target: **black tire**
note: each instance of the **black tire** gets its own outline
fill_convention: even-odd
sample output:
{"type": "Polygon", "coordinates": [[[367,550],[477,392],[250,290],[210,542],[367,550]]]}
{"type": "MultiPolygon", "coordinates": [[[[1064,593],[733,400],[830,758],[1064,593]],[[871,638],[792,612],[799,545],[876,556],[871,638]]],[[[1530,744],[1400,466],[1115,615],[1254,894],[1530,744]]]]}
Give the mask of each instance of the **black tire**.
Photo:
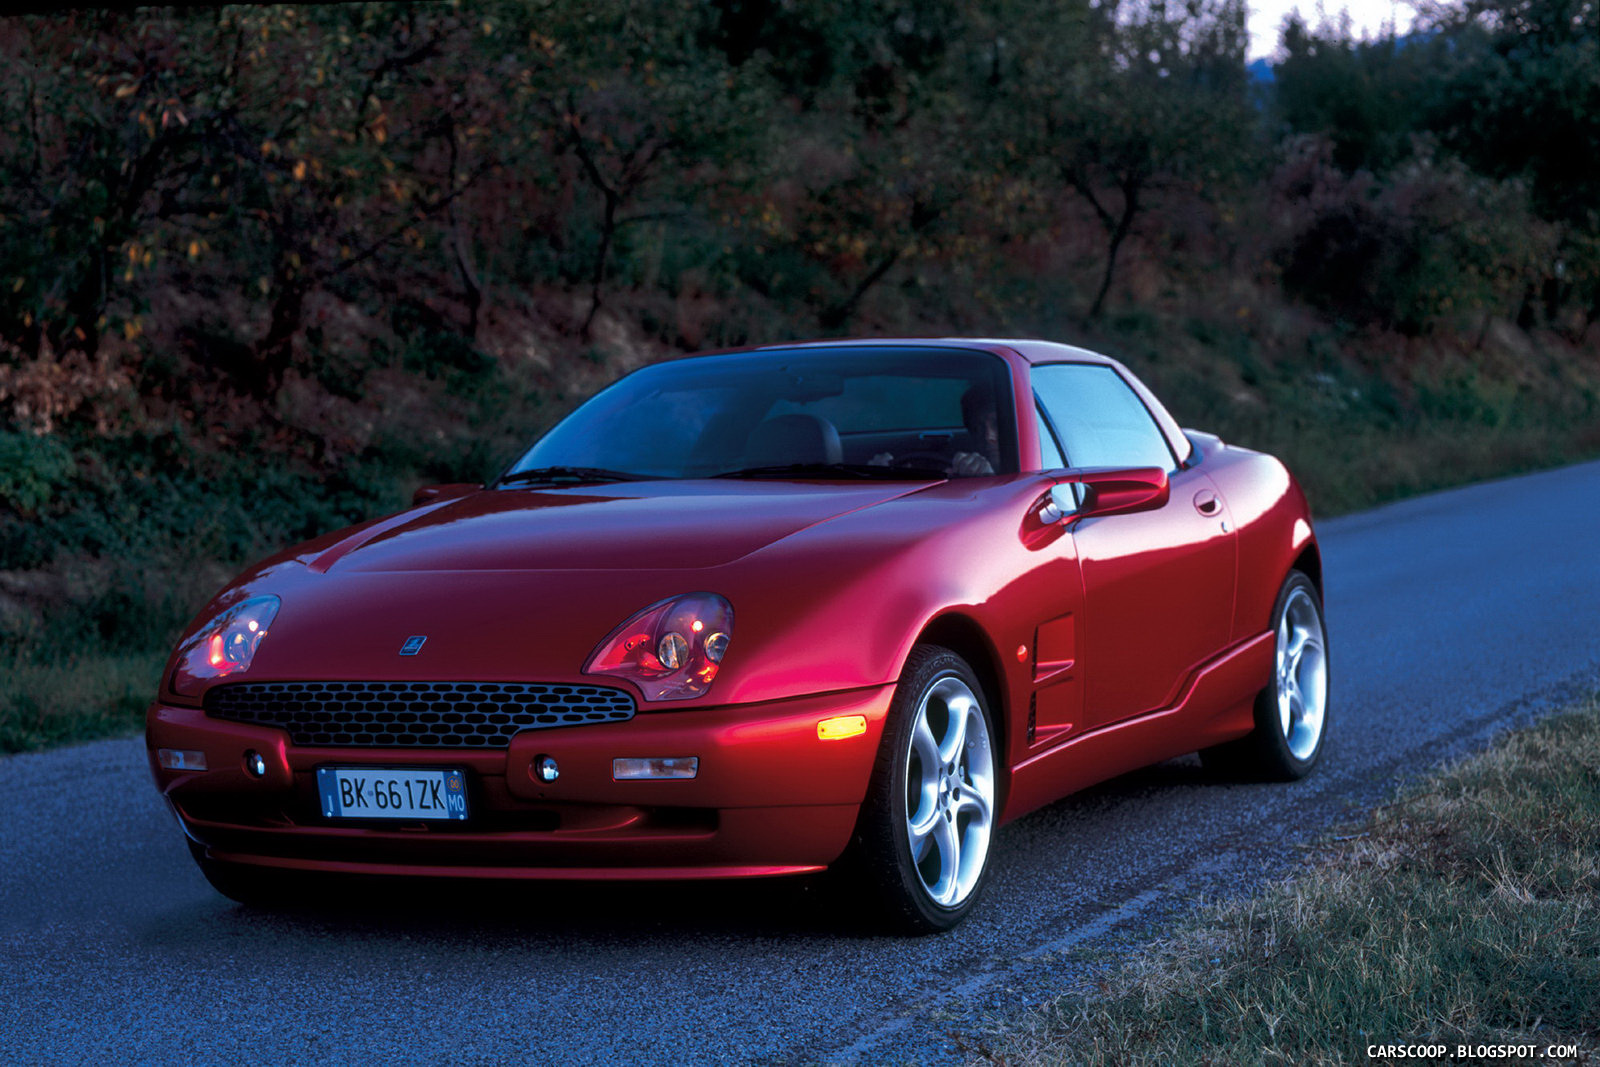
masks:
{"type": "Polygon", "coordinates": [[[190,839],[188,845],[191,855],[205,878],[216,891],[235,902],[250,907],[267,910],[293,906],[303,900],[306,888],[302,880],[289,873],[252,865],[234,864],[209,857],[203,847],[190,839]]]}
{"type": "MultiPolygon", "coordinates": [[[[958,654],[939,646],[924,644],[914,647],[901,673],[847,862],[851,873],[878,900],[885,925],[896,932],[920,935],[948,930],[961,922],[976,904],[989,877],[989,862],[1000,803],[999,791],[1001,758],[986,696],[973,670],[958,654]],[[969,690],[983,718],[991,807],[984,834],[970,836],[953,813],[947,816],[962,850],[981,835],[982,854],[972,859],[982,864],[968,892],[950,907],[932,898],[914,861],[907,829],[909,761],[916,715],[924,700],[947,679],[955,679],[969,690]]],[[[967,775],[970,769],[963,754],[957,775],[967,775]]],[[[965,752],[973,752],[974,739],[969,737],[965,752]]],[[[977,788],[975,778],[962,779],[977,788]]],[[[960,869],[967,870],[964,852],[960,869]]]]}
{"type": "Polygon", "coordinates": [[[1254,708],[1255,727],[1251,733],[1240,739],[1201,751],[1200,756],[1205,767],[1224,776],[1251,780],[1292,781],[1304,778],[1312,771],[1325,745],[1330,722],[1330,693],[1326,628],[1320,598],[1313,582],[1302,572],[1293,569],[1286,578],[1275,601],[1270,623],[1272,634],[1277,635],[1284,620],[1285,609],[1293,597],[1303,604],[1307,599],[1314,610],[1321,638],[1323,707],[1314,746],[1298,755],[1291,749],[1280,715],[1277,677],[1273,677],[1256,697],[1254,708]]]}

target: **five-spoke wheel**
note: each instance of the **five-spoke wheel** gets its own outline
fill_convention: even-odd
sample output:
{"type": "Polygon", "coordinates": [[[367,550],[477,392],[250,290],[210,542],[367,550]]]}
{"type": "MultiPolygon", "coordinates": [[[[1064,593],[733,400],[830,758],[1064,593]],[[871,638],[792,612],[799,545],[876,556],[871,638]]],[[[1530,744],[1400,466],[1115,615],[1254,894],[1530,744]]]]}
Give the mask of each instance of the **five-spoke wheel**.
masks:
{"type": "Polygon", "coordinates": [[[930,644],[915,647],[901,675],[855,840],[857,863],[883,899],[893,923],[910,932],[929,932],[951,928],[973,907],[985,878],[998,809],[995,741],[983,688],[969,665],[952,651],[930,644]]]}
{"type": "Polygon", "coordinates": [[[1282,780],[1304,778],[1317,760],[1328,728],[1329,680],[1327,640],[1320,599],[1312,581],[1300,571],[1292,571],[1283,583],[1275,603],[1271,623],[1275,646],[1273,677],[1255,701],[1255,730],[1245,738],[1201,752],[1205,764],[1228,773],[1282,780]]]}
{"type": "Polygon", "coordinates": [[[925,689],[919,700],[905,757],[907,843],[920,883],[932,901],[943,907],[955,907],[970,897],[984,869],[993,828],[995,784],[994,763],[986,717],[974,690],[958,674],[943,675],[925,689]]]}
{"type": "Polygon", "coordinates": [[[1280,727],[1290,753],[1299,760],[1308,760],[1321,744],[1327,701],[1327,662],[1321,613],[1312,591],[1298,585],[1290,591],[1281,611],[1276,632],[1276,701],[1280,727]]]}

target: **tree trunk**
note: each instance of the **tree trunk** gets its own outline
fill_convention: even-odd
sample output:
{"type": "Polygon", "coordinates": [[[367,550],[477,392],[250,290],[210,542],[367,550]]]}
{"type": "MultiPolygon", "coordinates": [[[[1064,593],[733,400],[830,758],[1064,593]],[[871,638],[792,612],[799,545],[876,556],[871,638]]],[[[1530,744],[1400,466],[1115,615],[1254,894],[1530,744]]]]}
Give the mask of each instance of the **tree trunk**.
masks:
{"type": "Polygon", "coordinates": [[[467,337],[475,342],[479,326],[480,312],[484,298],[483,291],[471,263],[466,238],[458,226],[453,238],[453,243],[457,269],[464,291],[464,299],[468,312],[467,337]]]}
{"type": "Polygon", "coordinates": [[[904,252],[904,248],[897,248],[882,260],[869,272],[846,298],[824,309],[819,316],[819,323],[826,330],[838,329],[850,320],[860,302],[869,290],[883,278],[904,252]]]}
{"type": "Polygon", "coordinates": [[[604,191],[605,201],[600,244],[597,254],[592,278],[591,299],[590,307],[581,329],[581,336],[586,341],[590,339],[591,327],[601,305],[603,286],[611,247],[616,227],[616,215],[619,197],[607,187],[604,191]]]}
{"type": "Polygon", "coordinates": [[[252,378],[247,384],[258,399],[269,400],[276,394],[291,363],[293,337],[301,325],[303,306],[307,291],[303,279],[289,276],[285,265],[280,262],[275,281],[276,295],[273,302],[268,331],[254,346],[255,366],[252,378]]]}
{"type": "Polygon", "coordinates": [[[1140,184],[1131,180],[1123,184],[1124,203],[1122,211],[1110,233],[1105,265],[1100,286],[1088,313],[1090,319],[1097,319],[1102,313],[1105,301],[1113,281],[1117,258],[1120,248],[1128,234],[1138,209],[1140,184]]]}

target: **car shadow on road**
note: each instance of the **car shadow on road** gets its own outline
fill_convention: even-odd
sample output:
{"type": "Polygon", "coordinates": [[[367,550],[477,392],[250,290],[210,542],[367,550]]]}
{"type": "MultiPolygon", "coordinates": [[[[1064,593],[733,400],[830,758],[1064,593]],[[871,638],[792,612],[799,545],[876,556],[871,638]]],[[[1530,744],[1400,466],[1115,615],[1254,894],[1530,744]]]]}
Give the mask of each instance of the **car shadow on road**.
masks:
{"type": "MultiPolygon", "coordinates": [[[[206,925],[236,928],[262,926],[326,937],[406,937],[441,942],[638,942],[714,939],[869,939],[886,936],[873,907],[846,871],[794,877],[701,882],[539,882],[327,877],[307,879],[289,902],[270,908],[239,905],[216,897],[218,911],[208,912],[206,925]]],[[[1103,818],[1109,811],[1220,783],[1192,756],[1135,771],[1069,796],[1008,826],[999,837],[998,869],[1051,863],[1050,839],[1103,818]],[[1025,846],[1026,855],[1009,855],[1008,844],[1025,846]]],[[[992,898],[972,918],[981,922],[992,898]]]]}

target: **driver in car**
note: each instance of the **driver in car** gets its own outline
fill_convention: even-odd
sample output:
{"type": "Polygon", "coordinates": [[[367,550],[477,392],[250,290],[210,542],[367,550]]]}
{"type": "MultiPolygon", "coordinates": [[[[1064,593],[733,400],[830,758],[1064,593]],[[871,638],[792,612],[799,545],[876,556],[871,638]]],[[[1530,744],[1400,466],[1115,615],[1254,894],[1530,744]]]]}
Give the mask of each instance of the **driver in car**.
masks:
{"type": "MultiPolygon", "coordinates": [[[[973,442],[982,451],[963,451],[954,453],[946,466],[945,473],[951,476],[978,476],[994,474],[999,457],[998,416],[992,395],[980,385],[976,384],[967,389],[961,399],[962,418],[973,442]]],[[[871,466],[888,466],[894,464],[894,453],[883,452],[875,455],[868,461],[871,466]]]]}

